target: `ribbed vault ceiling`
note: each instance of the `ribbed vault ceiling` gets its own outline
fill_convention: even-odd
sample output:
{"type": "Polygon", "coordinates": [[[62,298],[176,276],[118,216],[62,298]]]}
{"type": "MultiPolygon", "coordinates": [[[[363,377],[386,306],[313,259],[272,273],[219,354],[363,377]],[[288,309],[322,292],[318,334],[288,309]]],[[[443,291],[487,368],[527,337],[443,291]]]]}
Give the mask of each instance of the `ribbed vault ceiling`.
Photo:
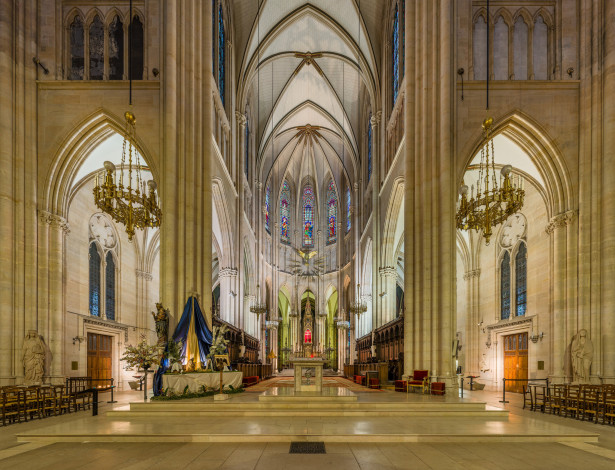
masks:
{"type": "Polygon", "coordinates": [[[280,185],[283,175],[288,175],[298,185],[307,174],[321,182],[328,172],[334,176],[339,188],[342,175],[354,182],[358,166],[359,142],[361,131],[359,95],[364,94],[377,101],[377,58],[374,52],[381,46],[372,42],[372,38],[381,38],[376,30],[381,13],[377,6],[377,0],[362,0],[360,8],[357,0],[313,0],[309,2],[294,0],[237,0],[232,2],[238,62],[237,73],[240,107],[250,103],[250,127],[257,137],[259,179],[268,180],[273,167],[276,174],[276,185],[280,185]],[[370,14],[369,20],[364,20],[365,11],[370,14]]]}

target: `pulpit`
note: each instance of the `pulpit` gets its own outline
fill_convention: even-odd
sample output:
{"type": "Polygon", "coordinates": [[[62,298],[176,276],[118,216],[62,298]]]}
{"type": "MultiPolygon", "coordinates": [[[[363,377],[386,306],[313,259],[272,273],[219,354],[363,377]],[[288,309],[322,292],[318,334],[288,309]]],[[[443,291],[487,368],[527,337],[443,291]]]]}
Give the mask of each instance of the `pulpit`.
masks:
{"type": "Polygon", "coordinates": [[[321,358],[295,358],[291,360],[294,368],[294,375],[295,379],[294,384],[295,388],[295,392],[322,392],[323,374],[323,366],[326,361],[321,358]]]}

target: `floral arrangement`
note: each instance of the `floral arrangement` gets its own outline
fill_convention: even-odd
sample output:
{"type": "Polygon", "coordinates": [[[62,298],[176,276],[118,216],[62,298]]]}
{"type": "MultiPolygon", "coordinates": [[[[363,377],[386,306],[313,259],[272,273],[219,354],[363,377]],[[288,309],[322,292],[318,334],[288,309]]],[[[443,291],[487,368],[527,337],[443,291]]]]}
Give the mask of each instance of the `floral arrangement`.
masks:
{"type": "Polygon", "coordinates": [[[142,334],[141,341],[135,346],[127,345],[124,355],[120,360],[127,362],[126,369],[128,370],[137,367],[140,369],[146,370],[150,368],[154,365],[159,365],[162,353],[161,348],[157,345],[149,345],[142,334]]]}
{"type": "Polygon", "coordinates": [[[180,372],[182,368],[181,365],[185,357],[182,353],[183,344],[181,340],[176,342],[171,339],[168,343],[167,347],[166,358],[168,359],[169,369],[174,372],[176,371],[180,372]]]}
{"type": "Polygon", "coordinates": [[[209,353],[207,356],[213,366],[215,365],[214,355],[221,355],[227,353],[227,345],[229,341],[225,338],[228,328],[225,324],[221,326],[214,326],[213,331],[213,338],[209,353]]]}

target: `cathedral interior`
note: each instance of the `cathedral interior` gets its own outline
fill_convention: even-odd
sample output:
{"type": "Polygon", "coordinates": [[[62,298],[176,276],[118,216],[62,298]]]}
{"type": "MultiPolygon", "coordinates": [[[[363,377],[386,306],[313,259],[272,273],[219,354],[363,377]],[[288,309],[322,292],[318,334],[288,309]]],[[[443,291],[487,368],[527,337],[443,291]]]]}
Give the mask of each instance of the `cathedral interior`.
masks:
{"type": "MultiPolygon", "coordinates": [[[[615,421],[615,158],[615,0],[0,0],[0,394],[20,387],[69,385],[70,379],[89,378],[110,385],[124,404],[138,399],[139,368],[127,368],[123,358],[135,344],[153,344],[182,327],[182,312],[198,303],[206,331],[224,328],[229,369],[262,379],[292,376],[294,358],[321,358],[329,382],[376,371],[381,389],[400,400],[407,396],[413,373],[423,370],[451,396],[481,400],[496,407],[502,394],[523,405],[532,383],[597,391],[595,417],[615,421]]],[[[550,443],[544,452],[554,469],[591,459],[593,468],[609,468],[615,458],[614,426],[589,426],[578,431],[600,433],[599,444],[576,448],[550,443]]],[[[40,468],[64,452],[25,447],[15,456],[17,425],[0,429],[0,461],[40,468]]],[[[471,465],[449,449],[438,448],[443,457],[410,464],[400,446],[373,468],[436,468],[471,465]]],[[[322,461],[322,465],[363,469],[380,450],[373,446],[352,451],[353,461],[322,461]]],[[[520,468],[498,446],[495,468],[520,468]]],[[[258,458],[274,468],[287,460],[268,456],[265,446],[258,458]]],[[[541,438],[518,445],[533,455],[541,438]]],[[[187,346],[203,368],[197,340],[187,346]]],[[[483,455],[473,468],[485,468],[490,457],[483,455]]],[[[150,375],[145,388],[160,393],[150,375]]],[[[555,403],[543,397],[543,412],[555,403]]],[[[468,452],[487,452],[477,443],[468,452]]],[[[247,463],[235,468],[265,468],[247,463]]]]}

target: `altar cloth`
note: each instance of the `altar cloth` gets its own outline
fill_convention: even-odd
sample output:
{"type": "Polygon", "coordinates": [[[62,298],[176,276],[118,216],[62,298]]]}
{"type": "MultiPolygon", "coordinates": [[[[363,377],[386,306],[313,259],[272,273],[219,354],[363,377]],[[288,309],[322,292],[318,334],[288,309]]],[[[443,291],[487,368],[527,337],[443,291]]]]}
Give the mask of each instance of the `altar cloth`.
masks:
{"type": "MultiPolygon", "coordinates": [[[[175,393],[182,393],[187,385],[190,392],[201,392],[204,385],[207,390],[212,389],[219,389],[220,385],[220,372],[212,373],[199,373],[177,374],[163,374],[163,391],[169,390],[175,393]]],[[[243,372],[223,372],[223,384],[225,389],[231,386],[236,389],[242,387],[243,372]]]]}

